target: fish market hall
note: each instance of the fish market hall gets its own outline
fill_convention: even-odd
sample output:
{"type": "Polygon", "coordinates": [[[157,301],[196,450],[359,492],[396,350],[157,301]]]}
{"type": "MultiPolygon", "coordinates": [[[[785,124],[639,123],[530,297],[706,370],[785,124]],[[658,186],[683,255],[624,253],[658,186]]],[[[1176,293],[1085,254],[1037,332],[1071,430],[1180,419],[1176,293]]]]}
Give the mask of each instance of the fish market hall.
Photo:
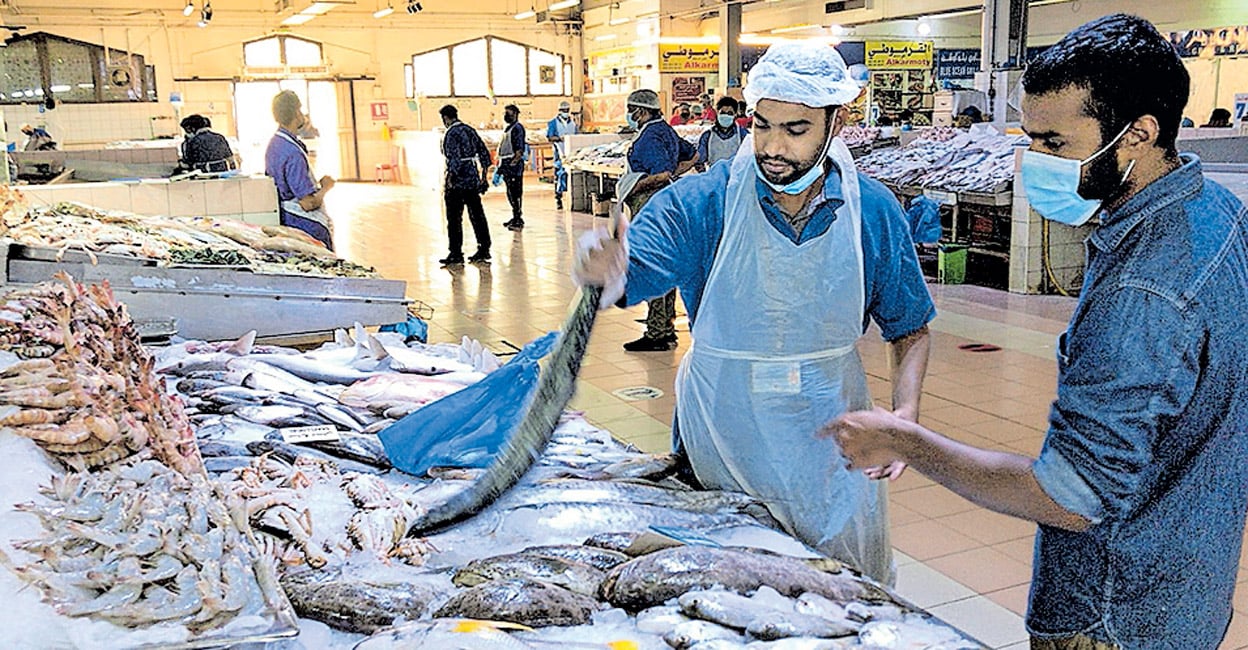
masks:
{"type": "Polygon", "coordinates": [[[1244,524],[1248,506],[1246,353],[1248,282],[1248,4],[1158,0],[689,3],[683,0],[391,1],[100,0],[89,5],[32,0],[0,5],[0,101],[8,159],[0,192],[0,506],[0,644],[7,648],[521,649],[1248,649],[1244,524]]]}

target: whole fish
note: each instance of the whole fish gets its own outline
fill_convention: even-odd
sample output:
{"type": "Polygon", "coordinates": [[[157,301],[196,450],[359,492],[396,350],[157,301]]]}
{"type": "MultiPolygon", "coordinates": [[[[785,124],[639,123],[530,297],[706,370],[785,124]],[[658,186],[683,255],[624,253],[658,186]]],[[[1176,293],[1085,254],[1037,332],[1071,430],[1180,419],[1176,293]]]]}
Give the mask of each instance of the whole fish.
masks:
{"type": "Polygon", "coordinates": [[[426,376],[388,373],[373,376],[352,385],[343,391],[338,398],[341,403],[349,406],[364,407],[380,402],[399,402],[407,404],[423,404],[433,401],[462,389],[464,385],[426,376]]]}
{"type": "Polygon", "coordinates": [[[346,429],[357,432],[362,432],[364,426],[350,413],[345,408],[335,405],[326,403],[314,405],[314,410],[323,417],[337,425],[346,429]]]}
{"type": "Polygon", "coordinates": [[[650,608],[639,612],[633,621],[639,631],[654,634],[662,635],[673,629],[679,624],[692,620],[680,612],[679,607],[666,605],[650,608]]]}
{"type": "Polygon", "coordinates": [[[178,381],[175,385],[178,391],[186,395],[194,395],[207,392],[215,388],[229,386],[231,385],[223,381],[217,381],[205,379],[185,378],[178,381]]]}
{"type": "Polygon", "coordinates": [[[303,426],[329,423],[325,419],[303,407],[276,404],[274,405],[235,405],[222,409],[223,414],[227,412],[250,422],[274,427],[297,426],[303,426]],[[302,424],[306,419],[309,424],[302,424]]]}
{"type": "Polygon", "coordinates": [[[611,532],[595,535],[585,540],[584,545],[592,547],[615,551],[633,557],[639,557],[663,549],[679,547],[682,543],[669,537],[648,531],[642,532],[611,532]]]}
{"type": "Polygon", "coordinates": [[[532,580],[561,587],[582,595],[593,596],[605,575],[604,571],[583,563],[526,552],[522,552],[474,560],[456,572],[452,580],[458,586],[469,587],[495,580],[532,580]]]}
{"type": "Polygon", "coordinates": [[[221,474],[251,466],[255,458],[251,456],[218,456],[214,457],[205,457],[203,460],[204,467],[207,472],[211,474],[221,474]]]}
{"type": "MultiPolygon", "coordinates": [[[[322,441],[298,443],[298,447],[306,447],[323,452],[337,459],[343,459],[369,465],[382,470],[387,470],[392,468],[383,448],[379,441],[373,436],[359,435],[340,433],[338,441],[322,441]]],[[[280,443],[286,442],[280,431],[272,431],[265,436],[266,441],[280,443]]]]}
{"type": "Polygon", "coordinates": [[[528,580],[503,580],[487,582],[458,593],[434,613],[435,618],[464,618],[510,622],[535,627],[584,625],[590,622],[591,616],[598,606],[593,598],[575,593],[564,588],[528,580]]]}
{"type": "Polygon", "coordinates": [[[523,553],[569,560],[589,565],[603,571],[607,571],[629,560],[629,556],[614,551],[575,544],[565,544],[563,545],[551,545],[533,546],[523,549],[523,553]]]}
{"type": "Polygon", "coordinates": [[[546,367],[542,369],[534,396],[528,404],[518,429],[505,443],[495,456],[482,480],[473,482],[469,490],[456,495],[449,501],[432,508],[417,519],[408,535],[413,535],[444,526],[476,514],[514,485],[530,468],[551,439],[565,407],[575,391],[576,377],[589,342],[589,336],[596,318],[602,291],[601,287],[583,287],[562,327],[562,332],[550,351],[546,367]]]}
{"type": "Polygon", "coordinates": [[[258,357],[244,357],[250,359],[257,360],[285,371],[307,381],[334,384],[349,384],[377,375],[377,371],[360,371],[348,365],[331,363],[301,355],[266,355],[258,357]]]}
{"type": "Polygon", "coordinates": [[[759,640],[775,640],[794,637],[830,638],[838,638],[856,635],[861,626],[840,623],[817,616],[793,612],[779,612],[775,614],[758,618],[748,624],[746,631],[751,638],[759,640]]]}
{"type": "Polygon", "coordinates": [[[713,640],[728,640],[740,643],[744,642],[744,637],[738,632],[704,620],[691,620],[677,624],[663,635],[663,639],[668,645],[677,650],[686,650],[697,646],[697,644],[713,640]]]}
{"type": "Polygon", "coordinates": [[[378,339],[372,336],[368,336],[368,345],[376,359],[385,360],[384,366],[388,369],[399,372],[427,375],[435,375],[452,372],[475,372],[475,368],[471,365],[452,359],[434,356],[404,347],[383,345],[378,339]]]}
{"type": "Polygon", "coordinates": [[[221,349],[209,348],[203,352],[190,352],[195,347],[188,344],[173,346],[157,352],[155,371],[162,374],[184,375],[197,371],[209,371],[224,370],[230,360],[242,357],[251,353],[257,332],[253,330],[221,349]]]}
{"type": "Polygon", "coordinates": [[[332,627],[352,633],[370,634],[393,624],[396,619],[414,620],[423,617],[431,603],[441,595],[430,585],[406,580],[382,582],[345,575],[339,570],[312,570],[283,575],[280,582],[297,614],[303,617],[320,621],[332,627]]]}
{"type": "Polygon", "coordinates": [[[690,591],[680,595],[678,600],[682,613],[689,617],[711,622],[721,626],[738,630],[746,630],[749,625],[757,619],[777,617],[783,612],[745,596],[731,592],[716,590],[690,591]]]}
{"type": "Polygon", "coordinates": [[[334,397],[326,389],[265,362],[263,357],[240,357],[230,361],[228,365],[229,371],[236,380],[232,382],[254,389],[270,391],[276,393],[299,396],[303,400],[317,403],[334,401],[334,397]]]}
{"type": "Polygon", "coordinates": [[[677,490],[642,483],[569,479],[554,479],[541,482],[541,489],[531,490],[514,490],[500,499],[500,504],[509,507],[550,503],[599,503],[642,504],[684,510],[692,512],[739,512],[759,502],[742,492],[677,490]]]}
{"type": "Polygon", "coordinates": [[[795,597],[806,592],[813,592],[837,601],[859,600],[887,602],[891,599],[883,590],[844,573],[835,575],[822,572],[792,559],[742,552],[728,549],[693,546],[684,546],[657,551],[611,569],[600,590],[602,598],[615,606],[634,611],[657,605],[692,590],[707,589],[717,586],[740,593],[751,593],[766,584],[784,596],[795,597]]]}
{"type": "Polygon", "coordinates": [[[246,448],[246,444],[227,440],[199,440],[198,445],[201,456],[206,458],[213,457],[246,456],[250,456],[250,452],[246,448]]]}
{"type": "Polygon", "coordinates": [[[343,472],[357,472],[365,474],[382,474],[383,470],[369,465],[335,457],[320,451],[290,444],[268,440],[261,440],[248,443],[247,448],[251,453],[257,456],[268,453],[288,463],[293,463],[300,455],[334,463],[343,472]]]}

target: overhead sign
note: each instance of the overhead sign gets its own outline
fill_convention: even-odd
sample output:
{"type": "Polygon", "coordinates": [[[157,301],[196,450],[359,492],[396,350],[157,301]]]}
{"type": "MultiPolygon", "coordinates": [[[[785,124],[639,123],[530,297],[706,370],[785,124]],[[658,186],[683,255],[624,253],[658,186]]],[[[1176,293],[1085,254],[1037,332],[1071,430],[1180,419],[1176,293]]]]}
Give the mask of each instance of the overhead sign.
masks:
{"type": "Polygon", "coordinates": [[[1170,32],[1170,39],[1180,56],[1191,58],[1195,57],[1210,58],[1217,56],[1225,56],[1248,55],[1248,26],[1238,26],[1170,32]]]}
{"type": "Polygon", "coordinates": [[[982,54],[980,49],[936,49],[935,54],[935,78],[942,80],[956,80],[973,79],[976,73],[980,72],[982,54]]]}
{"type": "Polygon", "coordinates": [[[672,99],[673,103],[690,102],[688,103],[697,102],[706,91],[706,78],[700,77],[674,77],[672,80],[672,99]]]}
{"type": "Polygon", "coordinates": [[[659,72],[664,73],[717,73],[719,69],[719,45],[709,44],[681,44],[659,43],[659,72]]]}
{"type": "Polygon", "coordinates": [[[865,62],[868,68],[885,70],[906,69],[929,69],[933,67],[934,48],[932,42],[928,41],[917,42],[909,41],[867,41],[865,52],[865,62]]]}
{"type": "Polygon", "coordinates": [[[1238,93],[1234,95],[1234,104],[1233,119],[1235,123],[1242,125],[1248,121],[1248,93],[1238,93]]]}

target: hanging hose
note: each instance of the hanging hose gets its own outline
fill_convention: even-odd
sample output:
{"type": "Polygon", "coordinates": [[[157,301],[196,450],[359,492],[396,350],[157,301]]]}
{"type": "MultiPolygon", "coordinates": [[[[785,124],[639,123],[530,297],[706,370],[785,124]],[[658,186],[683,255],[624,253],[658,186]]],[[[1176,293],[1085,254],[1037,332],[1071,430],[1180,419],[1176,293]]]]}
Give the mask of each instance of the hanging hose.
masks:
{"type": "Polygon", "coordinates": [[[1042,266],[1048,282],[1060,295],[1070,297],[1074,294],[1062,287],[1060,283],[1055,276],[1052,269],[1049,246],[1049,230],[1050,226],[1049,219],[1042,219],[1042,240],[1041,244],[1042,252],[1042,266]]]}

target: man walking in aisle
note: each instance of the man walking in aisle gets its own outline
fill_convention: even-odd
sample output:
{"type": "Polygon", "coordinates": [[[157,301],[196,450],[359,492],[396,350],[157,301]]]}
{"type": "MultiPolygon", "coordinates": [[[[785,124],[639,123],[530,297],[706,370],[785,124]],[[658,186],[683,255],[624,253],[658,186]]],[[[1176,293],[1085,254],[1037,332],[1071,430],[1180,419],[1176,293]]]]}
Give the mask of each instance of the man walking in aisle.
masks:
{"type": "Polygon", "coordinates": [[[445,128],[442,150],[446,160],[446,170],[444,192],[449,242],[449,255],[438,262],[444,266],[463,264],[463,213],[466,207],[477,243],[477,252],[467,260],[474,263],[489,263],[491,242],[489,230],[480,197],[488,190],[488,172],[491,162],[488,149],[475,129],[459,120],[457,107],[445,104],[439,111],[445,128]]]}
{"type": "Polygon", "coordinates": [[[1058,383],[1040,458],[968,446],[879,410],[848,414],[829,427],[855,467],[901,461],[982,507],[1039,523],[1027,620],[1033,650],[1217,649],[1230,623],[1248,499],[1248,314],[1248,210],[1230,192],[1205,176],[1197,156],[1177,153],[1176,140],[1189,91],[1189,73],[1168,39],[1142,18],[1118,13],[1078,27],[1031,63],[1023,75],[1023,126],[1033,140],[1022,161],[1021,183],[1033,208],[1048,220],[1075,226],[1099,218],[1088,242],[1084,285],[1067,331],[1058,339],[1058,383]]]}
{"type": "Polygon", "coordinates": [[[554,158],[555,188],[556,210],[564,210],[563,195],[567,190],[568,184],[568,173],[564,166],[564,160],[568,152],[567,147],[566,136],[578,134],[578,127],[570,112],[571,107],[568,101],[562,101],[559,105],[558,115],[548,122],[546,136],[553,146],[554,158]]]}
{"type": "Polygon", "coordinates": [[[524,226],[522,215],[523,181],[525,166],[526,132],[519,120],[520,110],[515,104],[508,104],[504,110],[504,120],[507,125],[498,149],[498,171],[504,181],[507,196],[512,212],[512,218],[502,225],[510,230],[519,232],[524,226]]]}

